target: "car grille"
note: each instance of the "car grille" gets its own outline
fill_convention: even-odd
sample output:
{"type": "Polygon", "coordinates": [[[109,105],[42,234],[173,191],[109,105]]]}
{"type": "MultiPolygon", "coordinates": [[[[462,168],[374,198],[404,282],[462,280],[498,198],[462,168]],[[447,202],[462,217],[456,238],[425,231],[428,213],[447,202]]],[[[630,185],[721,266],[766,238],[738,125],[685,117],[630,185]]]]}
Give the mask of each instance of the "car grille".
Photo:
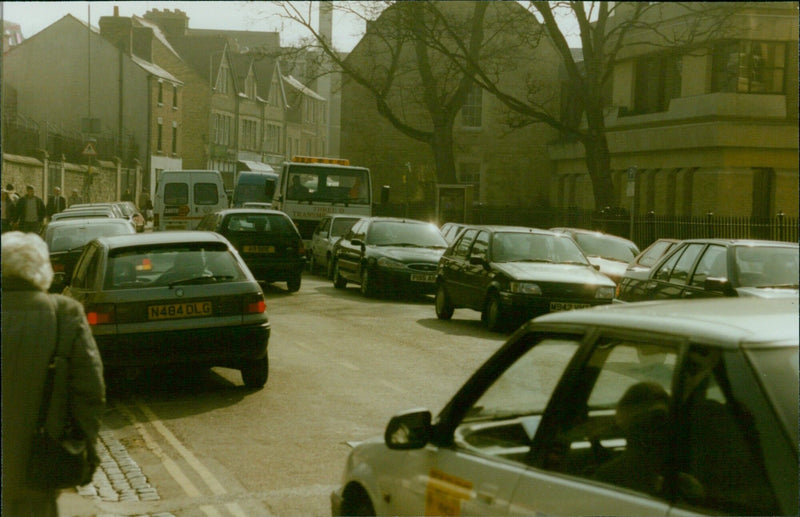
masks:
{"type": "Polygon", "coordinates": [[[593,285],[589,285],[569,283],[543,283],[539,284],[543,291],[543,295],[547,296],[570,299],[579,298],[587,298],[594,299],[597,286],[593,285]]]}
{"type": "Polygon", "coordinates": [[[410,270],[422,272],[433,272],[437,271],[438,264],[423,263],[412,263],[406,265],[410,270]]]}

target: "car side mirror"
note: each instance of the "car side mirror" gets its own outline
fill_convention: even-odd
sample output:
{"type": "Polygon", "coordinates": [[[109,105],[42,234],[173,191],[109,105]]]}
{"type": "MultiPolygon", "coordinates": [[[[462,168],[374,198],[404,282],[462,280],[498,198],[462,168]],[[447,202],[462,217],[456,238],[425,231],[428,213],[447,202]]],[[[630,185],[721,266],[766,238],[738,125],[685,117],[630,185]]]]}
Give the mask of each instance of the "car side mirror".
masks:
{"type": "Polygon", "coordinates": [[[479,265],[484,267],[488,267],[488,263],[484,257],[474,256],[470,256],[469,261],[470,265],[479,265]]]}
{"type": "Polygon", "coordinates": [[[384,434],[384,438],[387,448],[397,450],[418,449],[424,447],[430,440],[432,436],[432,426],[431,424],[432,416],[430,411],[425,409],[413,409],[394,416],[390,419],[384,434]]]}
{"type": "Polygon", "coordinates": [[[736,293],[728,279],[720,277],[707,277],[703,285],[705,290],[713,292],[720,292],[728,296],[736,296],[736,293]]]}
{"type": "Polygon", "coordinates": [[[365,242],[358,238],[354,238],[350,240],[351,244],[355,246],[359,246],[362,248],[366,247],[365,246],[365,242]]]}
{"type": "Polygon", "coordinates": [[[599,264],[592,264],[592,266],[595,270],[600,271],[600,269],[601,269],[599,264]]]}

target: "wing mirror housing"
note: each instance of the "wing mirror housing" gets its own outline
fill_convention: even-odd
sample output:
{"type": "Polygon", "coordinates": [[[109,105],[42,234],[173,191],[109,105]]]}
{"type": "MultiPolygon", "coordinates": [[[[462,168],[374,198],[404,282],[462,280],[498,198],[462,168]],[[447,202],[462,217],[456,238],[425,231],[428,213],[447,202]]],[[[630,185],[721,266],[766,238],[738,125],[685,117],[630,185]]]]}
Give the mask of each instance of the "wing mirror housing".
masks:
{"type": "Polygon", "coordinates": [[[469,263],[472,265],[479,265],[485,268],[488,268],[488,263],[484,257],[472,257],[472,255],[469,259],[469,263]]]}
{"type": "Polygon", "coordinates": [[[707,291],[716,292],[720,292],[727,296],[736,296],[736,292],[727,278],[717,277],[707,277],[704,283],[704,289],[707,291]]]}
{"type": "Polygon", "coordinates": [[[384,435],[384,439],[388,449],[399,450],[420,449],[430,442],[433,433],[432,418],[431,412],[426,409],[412,409],[399,414],[391,418],[386,428],[384,435]]]}
{"type": "Polygon", "coordinates": [[[355,246],[360,246],[362,249],[365,248],[365,244],[364,241],[358,238],[355,238],[350,240],[351,244],[355,246]]]}

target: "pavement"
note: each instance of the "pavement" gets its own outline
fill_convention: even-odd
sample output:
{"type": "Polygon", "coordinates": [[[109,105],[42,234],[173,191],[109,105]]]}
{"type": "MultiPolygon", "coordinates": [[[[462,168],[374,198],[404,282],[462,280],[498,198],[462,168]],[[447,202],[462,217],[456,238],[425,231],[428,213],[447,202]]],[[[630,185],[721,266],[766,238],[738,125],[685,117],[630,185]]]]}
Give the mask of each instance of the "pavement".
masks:
{"type": "Polygon", "coordinates": [[[140,511],[151,505],[140,503],[149,503],[160,500],[158,492],[149,482],[147,478],[125,448],[108,429],[101,429],[98,439],[97,448],[100,464],[94,475],[92,482],[84,486],[62,491],[57,500],[59,515],[63,517],[79,517],[83,516],[114,517],[126,515],[134,515],[156,517],[174,517],[174,514],[162,512],[150,514],[140,511]]]}

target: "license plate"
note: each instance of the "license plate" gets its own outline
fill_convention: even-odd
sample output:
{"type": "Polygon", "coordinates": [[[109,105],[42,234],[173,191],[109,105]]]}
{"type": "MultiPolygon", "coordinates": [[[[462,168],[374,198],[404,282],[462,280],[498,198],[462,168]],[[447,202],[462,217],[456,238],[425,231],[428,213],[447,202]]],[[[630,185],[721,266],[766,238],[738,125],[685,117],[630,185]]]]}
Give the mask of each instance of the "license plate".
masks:
{"type": "Polygon", "coordinates": [[[199,302],[178,303],[172,304],[154,305],[148,306],[148,320],[176,319],[183,318],[204,317],[212,315],[212,303],[209,301],[201,301],[199,302]]]}
{"type": "Polygon", "coordinates": [[[275,246],[255,245],[243,245],[243,251],[247,253],[275,253],[275,246]]]}
{"type": "Polygon", "coordinates": [[[436,275],[430,274],[411,274],[411,281],[416,282],[430,283],[434,283],[436,279],[436,275]]]}
{"type": "Polygon", "coordinates": [[[553,312],[585,308],[592,306],[590,304],[580,303],[558,302],[550,302],[550,311],[553,312]]]}

